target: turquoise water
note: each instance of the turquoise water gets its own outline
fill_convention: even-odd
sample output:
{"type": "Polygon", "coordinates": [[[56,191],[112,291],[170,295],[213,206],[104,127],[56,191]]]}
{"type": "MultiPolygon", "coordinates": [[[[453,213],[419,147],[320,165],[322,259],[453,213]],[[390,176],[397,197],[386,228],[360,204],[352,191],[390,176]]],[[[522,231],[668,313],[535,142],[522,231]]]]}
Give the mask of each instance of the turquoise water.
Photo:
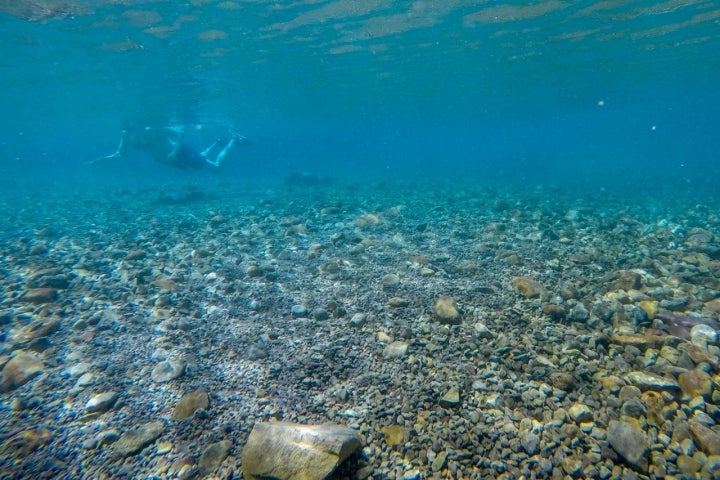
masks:
{"type": "Polygon", "coordinates": [[[253,423],[280,419],[314,425],[330,422],[351,426],[364,436],[363,447],[334,478],[684,478],[717,475],[720,437],[692,443],[699,424],[718,428],[717,374],[717,341],[706,331],[699,347],[675,336],[690,324],[716,325],[720,300],[720,1],[571,1],[211,0],[0,0],[0,479],[191,478],[238,478],[253,423]],[[175,169],[170,152],[199,152],[217,139],[223,147],[236,132],[250,141],[231,149],[220,168],[175,169]],[[180,398],[202,386],[211,400],[189,417],[175,414],[180,398]],[[706,392],[664,382],[696,366],[706,392]],[[655,376],[633,375],[653,397],[619,388],[631,369],[655,376]],[[203,465],[204,452],[222,439],[231,443],[215,464],[203,465]],[[126,443],[141,425],[155,433],[130,453],[126,443]],[[391,442],[384,427],[398,424],[404,436],[391,442]],[[436,309],[440,297],[454,305],[446,318],[436,309]],[[185,135],[175,137],[165,128],[182,124],[185,135]],[[628,431],[649,442],[625,442],[628,431]],[[623,420],[625,413],[638,418],[638,428],[623,420]],[[92,163],[118,149],[118,158],[92,163]]]}
{"type": "Polygon", "coordinates": [[[718,174],[720,92],[720,3],[713,1],[500,2],[448,1],[311,1],[289,2],[235,1],[0,1],[0,41],[2,46],[0,171],[8,179],[76,174],[92,182],[109,175],[124,182],[165,174],[147,166],[147,159],[135,158],[126,168],[108,167],[87,171],[85,162],[115,149],[121,127],[182,122],[195,128],[189,141],[201,146],[232,128],[252,138],[253,148],[236,153],[224,170],[227,176],[281,178],[291,171],[385,179],[441,176],[543,183],[593,178],[605,185],[628,180],[646,185],[678,179],[695,184],[718,174]]]}

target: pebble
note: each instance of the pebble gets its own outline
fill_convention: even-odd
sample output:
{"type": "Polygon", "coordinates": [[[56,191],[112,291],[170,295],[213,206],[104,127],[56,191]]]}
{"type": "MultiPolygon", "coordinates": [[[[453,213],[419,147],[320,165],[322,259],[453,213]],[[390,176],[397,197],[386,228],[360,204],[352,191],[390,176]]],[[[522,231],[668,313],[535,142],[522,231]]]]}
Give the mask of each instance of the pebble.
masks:
{"type": "Polygon", "coordinates": [[[403,443],[405,434],[405,430],[402,426],[398,425],[391,425],[380,428],[384,436],[385,442],[388,446],[395,446],[399,445],[403,443]]]}
{"type": "Polygon", "coordinates": [[[581,423],[591,421],[593,420],[593,413],[591,409],[586,405],[579,403],[574,403],[568,410],[568,414],[573,421],[577,423],[581,423]]]}
{"type": "Polygon", "coordinates": [[[520,294],[529,299],[541,297],[540,296],[544,293],[545,289],[538,281],[526,276],[519,276],[512,279],[510,283],[512,287],[516,289],[520,294]]]}
{"type": "Polygon", "coordinates": [[[540,437],[535,434],[530,432],[526,432],[520,439],[521,445],[527,454],[532,456],[538,453],[540,449],[540,437]]]}
{"type": "Polygon", "coordinates": [[[613,449],[619,454],[632,466],[641,469],[646,466],[649,447],[647,436],[636,424],[623,421],[611,420],[609,424],[608,433],[608,440],[613,449]]]}
{"type": "Polygon", "coordinates": [[[395,341],[387,345],[386,346],[383,352],[383,356],[388,359],[395,358],[401,358],[405,356],[407,352],[408,347],[408,343],[399,341],[395,341]]]}
{"type": "Polygon", "coordinates": [[[362,326],[367,323],[368,319],[368,318],[367,314],[358,312],[358,313],[353,314],[349,321],[350,326],[355,327],[353,328],[358,328],[362,326]]]}
{"type": "Polygon", "coordinates": [[[300,304],[292,306],[291,311],[291,315],[294,317],[307,317],[309,313],[309,312],[308,308],[303,305],[300,304]]]}
{"type": "Polygon", "coordinates": [[[177,359],[171,359],[161,362],[155,366],[151,373],[151,379],[157,383],[164,383],[180,377],[184,373],[186,365],[185,361],[177,359]]]}
{"type": "Polygon", "coordinates": [[[91,413],[103,413],[110,409],[115,403],[119,397],[118,393],[111,391],[97,394],[90,398],[85,405],[86,412],[91,413]]]}
{"type": "Polygon", "coordinates": [[[460,323],[460,315],[455,302],[451,297],[441,296],[435,300],[433,311],[440,323],[450,325],[456,325],[460,323]]]}
{"type": "Polygon", "coordinates": [[[460,390],[456,387],[451,387],[443,396],[440,400],[440,405],[446,408],[452,408],[457,407],[460,403],[460,390]]]}
{"type": "Polygon", "coordinates": [[[398,287],[400,283],[400,278],[397,274],[391,273],[383,276],[381,281],[383,288],[388,289],[392,289],[398,287]]]}

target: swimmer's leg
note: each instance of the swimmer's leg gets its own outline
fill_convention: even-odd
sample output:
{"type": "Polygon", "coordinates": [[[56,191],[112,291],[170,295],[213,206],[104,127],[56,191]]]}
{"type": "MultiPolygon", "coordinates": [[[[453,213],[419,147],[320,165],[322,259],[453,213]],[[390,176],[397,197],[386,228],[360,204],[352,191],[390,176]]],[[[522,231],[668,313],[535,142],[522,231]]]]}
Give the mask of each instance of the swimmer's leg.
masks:
{"type": "Polygon", "coordinates": [[[201,153],[207,163],[215,167],[221,167],[222,162],[229,152],[234,146],[236,142],[236,138],[232,138],[227,144],[217,155],[213,162],[208,156],[211,150],[217,146],[220,143],[217,141],[207,149],[201,153]]]}

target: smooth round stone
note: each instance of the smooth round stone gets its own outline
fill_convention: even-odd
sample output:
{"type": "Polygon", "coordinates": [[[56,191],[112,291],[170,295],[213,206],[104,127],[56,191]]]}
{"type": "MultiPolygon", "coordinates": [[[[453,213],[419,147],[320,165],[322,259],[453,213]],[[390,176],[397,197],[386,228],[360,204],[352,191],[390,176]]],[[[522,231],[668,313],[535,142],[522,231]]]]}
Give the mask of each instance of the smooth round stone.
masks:
{"type": "Polygon", "coordinates": [[[718,343],[718,333],[711,327],[707,325],[702,324],[698,324],[691,328],[690,334],[691,342],[696,345],[704,348],[708,344],[714,344],[718,343]]]}
{"type": "Polygon", "coordinates": [[[367,323],[367,314],[358,312],[358,313],[353,314],[353,315],[349,321],[349,324],[353,327],[360,327],[366,323],[367,323]]]}
{"type": "Polygon", "coordinates": [[[151,374],[151,379],[157,383],[163,383],[178,378],[184,373],[186,364],[184,361],[176,359],[171,359],[159,363],[153,370],[151,374]]]}
{"type": "Polygon", "coordinates": [[[309,311],[304,305],[294,305],[291,309],[291,315],[294,317],[304,317],[308,315],[309,311]]]}
{"type": "Polygon", "coordinates": [[[95,395],[89,399],[85,406],[86,412],[91,413],[101,413],[105,412],[111,408],[115,403],[119,395],[115,392],[106,392],[95,395]]]}
{"type": "Polygon", "coordinates": [[[391,343],[386,346],[383,352],[383,356],[386,358],[401,358],[405,356],[407,352],[408,347],[408,343],[399,341],[396,341],[391,343]]]}
{"type": "Polygon", "coordinates": [[[400,278],[397,274],[392,273],[382,276],[381,282],[384,288],[394,288],[398,286],[400,282],[400,278]]]}
{"type": "Polygon", "coordinates": [[[79,378],[76,383],[76,387],[86,387],[94,383],[94,375],[91,373],[86,373],[82,375],[79,378]]]}

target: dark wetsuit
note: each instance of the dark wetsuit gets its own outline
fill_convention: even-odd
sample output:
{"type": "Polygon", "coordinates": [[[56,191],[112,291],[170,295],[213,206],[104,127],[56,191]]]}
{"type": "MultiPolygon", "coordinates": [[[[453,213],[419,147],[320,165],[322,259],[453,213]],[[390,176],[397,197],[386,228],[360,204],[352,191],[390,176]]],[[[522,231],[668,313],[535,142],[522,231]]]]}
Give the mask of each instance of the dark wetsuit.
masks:
{"type": "Polygon", "coordinates": [[[181,142],[178,148],[172,163],[175,166],[182,169],[200,169],[208,166],[206,159],[194,148],[186,144],[181,142]]]}

